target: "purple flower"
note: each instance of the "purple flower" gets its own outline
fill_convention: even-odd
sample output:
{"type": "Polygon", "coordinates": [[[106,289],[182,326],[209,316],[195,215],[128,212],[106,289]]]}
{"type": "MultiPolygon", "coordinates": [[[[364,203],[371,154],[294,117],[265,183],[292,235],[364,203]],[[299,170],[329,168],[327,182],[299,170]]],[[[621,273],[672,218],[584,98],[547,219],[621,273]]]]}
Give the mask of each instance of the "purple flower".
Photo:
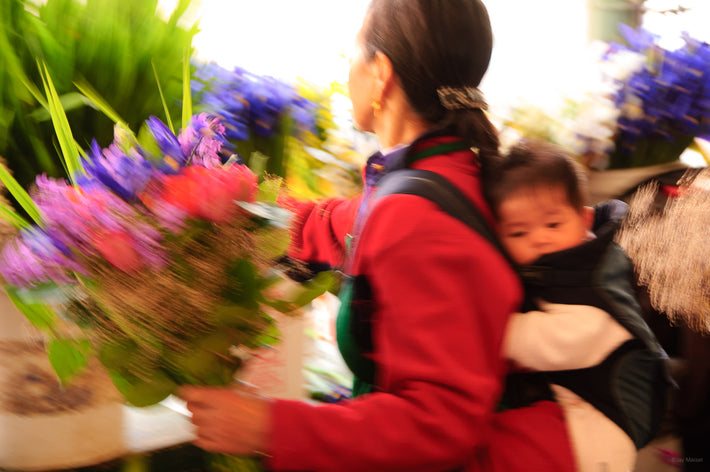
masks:
{"type": "Polygon", "coordinates": [[[243,69],[236,67],[231,72],[214,63],[209,63],[198,67],[192,82],[194,90],[199,91],[196,95],[199,99],[198,108],[202,109],[211,114],[218,116],[225,129],[225,138],[228,140],[224,147],[231,152],[236,148],[230,142],[244,141],[250,138],[250,125],[249,118],[250,108],[248,88],[255,78],[243,69]]]}
{"type": "Polygon", "coordinates": [[[100,239],[108,234],[126,234],[148,267],[161,267],[165,265],[163,249],[161,245],[162,233],[150,224],[143,214],[96,181],[89,180],[86,186],[74,187],[63,181],[40,176],[37,179],[37,189],[34,193],[33,198],[42,216],[47,231],[57,241],[65,246],[75,250],[76,254],[88,259],[97,257],[100,239]]]}
{"type": "Polygon", "coordinates": [[[285,113],[287,106],[291,104],[291,99],[294,93],[293,88],[279,81],[270,77],[264,77],[259,80],[253,82],[247,89],[247,99],[251,105],[249,117],[252,128],[256,134],[267,137],[272,135],[277,131],[276,127],[278,120],[285,113]]]}
{"type": "MultiPolygon", "coordinates": [[[[134,150],[129,150],[129,154],[124,153],[117,144],[113,143],[107,148],[102,150],[94,139],[90,150],[83,162],[83,166],[88,176],[97,180],[121,198],[127,201],[135,201],[139,193],[143,190],[154,174],[154,170],[151,164],[140,154],[134,150]]],[[[86,181],[80,180],[80,184],[86,185],[86,181]]]]}
{"type": "Polygon", "coordinates": [[[645,51],[655,47],[659,38],[659,37],[642,28],[635,29],[629,25],[623,24],[619,24],[618,27],[621,35],[631,50],[640,51],[645,51]]]}
{"type": "Polygon", "coordinates": [[[186,164],[188,156],[183,152],[181,144],[173,132],[160,120],[154,116],[150,116],[146,122],[151,133],[155,139],[159,149],[162,154],[156,163],[156,167],[162,172],[170,174],[177,172],[179,168],[186,164]]]}
{"type": "Polygon", "coordinates": [[[299,96],[295,96],[290,106],[291,114],[294,120],[297,131],[302,131],[314,133],[316,132],[316,119],[315,119],[318,108],[318,104],[299,96]]]}
{"type": "Polygon", "coordinates": [[[197,115],[193,116],[189,124],[181,133],[178,137],[183,154],[188,156],[188,163],[194,165],[210,166],[221,165],[222,161],[220,154],[221,149],[225,142],[225,128],[220,122],[218,118],[205,113],[202,113],[197,115]]]}
{"type": "Polygon", "coordinates": [[[47,283],[68,284],[76,282],[72,272],[86,273],[85,269],[73,258],[67,247],[46,232],[38,228],[32,228],[23,231],[19,236],[5,245],[0,253],[0,273],[7,282],[17,287],[28,288],[47,283]]]}

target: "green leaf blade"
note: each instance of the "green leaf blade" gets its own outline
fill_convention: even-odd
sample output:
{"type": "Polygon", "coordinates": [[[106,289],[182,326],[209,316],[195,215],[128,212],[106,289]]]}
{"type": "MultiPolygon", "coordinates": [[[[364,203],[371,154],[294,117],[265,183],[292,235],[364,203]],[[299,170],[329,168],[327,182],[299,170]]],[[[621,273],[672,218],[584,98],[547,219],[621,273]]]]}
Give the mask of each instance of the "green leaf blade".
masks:
{"type": "Polygon", "coordinates": [[[74,183],[76,174],[83,172],[83,168],[79,159],[79,152],[76,144],[65,112],[62,106],[60,98],[52,81],[46,64],[40,64],[40,73],[47,98],[54,128],[58,139],[64,164],[70,178],[74,183]]]}
{"type": "Polygon", "coordinates": [[[14,287],[8,286],[4,288],[10,299],[20,312],[24,314],[28,321],[35,327],[45,332],[52,332],[58,326],[59,317],[52,307],[41,302],[30,301],[21,295],[20,290],[14,287]]]}
{"type": "Polygon", "coordinates": [[[59,378],[60,382],[65,386],[74,377],[84,370],[88,364],[89,355],[91,350],[91,345],[89,341],[85,339],[78,340],[64,339],[51,339],[47,347],[47,352],[51,366],[59,378]]]}
{"type": "MultiPolygon", "coordinates": [[[[27,191],[20,185],[5,167],[4,165],[0,165],[0,179],[8,191],[21,207],[34,222],[41,226],[43,223],[39,210],[27,191]]],[[[16,214],[17,218],[11,217],[13,219],[7,220],[14,224],[20,216],[16,214]]]]}

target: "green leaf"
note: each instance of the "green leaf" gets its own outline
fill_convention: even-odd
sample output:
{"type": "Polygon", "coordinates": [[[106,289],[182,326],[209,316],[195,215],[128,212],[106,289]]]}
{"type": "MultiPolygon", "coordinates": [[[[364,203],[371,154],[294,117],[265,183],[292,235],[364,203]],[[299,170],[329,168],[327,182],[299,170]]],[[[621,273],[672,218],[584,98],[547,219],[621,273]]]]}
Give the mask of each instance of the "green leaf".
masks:
{"type": "Polygon", "coordinates": [[[194,346],[185,352],[166,358],[166,362],[173,377],[181,384],[224,386],[233,382],[235,373],[242,362],[237,358],[230,356],[228,352],[222,352],[205,349],[194,346]]]}
{"type": "Polygon", "coordinates": [[[183,94],[182,101],[183,99],[182,114],[182,129],[186,128],[192,116],[192,107],[191,84],[191,70],[190,65],[191,47],[188,43],[185,47],[183,58],[183,94]]]}
{"type": "Polygon", "coordinates": [[[70,179],[74,182],[76,174],[83,172],[83,168],[79,159],[79,152],[72,134],[65,111],[62,107],[60,99],[49,74],[46,64],[38,64],[48,102],[53,125],[60,145],[63,162],[67,170],[70,179]]]}
{"type": "Polygon", "coordinates": [[[62,339],[51,339],[48,344],[47,351],[50,363],[62,384],[66,384],[76,375],[86,368],[88,361],[88,357],[91,350],[91,345],[89,341],[85,339],[80,340],[62,339]]]}
{"type": "Polygon", "coordinates": [[[137,138],[138,142],[143,149],[153,156],[157,156],[162,158],[160,149],[158,145],[155,137],[150,130],[146,123],[143,123],[139,129],[137,138]]]}
{"type": "Polygon", "coordinates": [[[29,194],[15,179],[7,170],[4,165],[0,165],[0,179],[8,191],[21,207],[37,225],[43,225],[42,219],[39,211],[29,194]]]}
{"type": "Polygon", "coordinates": [[[30,227],[32,223],[30,223],[25,219],[10,205],[4,201],[0,201],[0,217],[10,223],[16,228],[20,229],[30,227]]]}
{"type": "Polygon", "coordinates": [[[161,370],[153,370],[142,372],[140,378],[131,375],[122,370],[120,371],[109,369],[109,374],[114,384],[127,401],[134,406],[139,407],[145,407],[153,405],[163,400],[176,391],[178,385],[165,373],[161,370]]]}
{"type": "Polygon", "coordinates": [[[262,472],[263,470],[261,460],[255,457],[239,456],[215,453],[209,453],[207,457],[207,466],[208,470],[216,472],[262,472]]]}
{"type": "Polygon", "coordinates": [[[175,131],[170,114],[160,82],[157,70],[153,59],[151,59],[151,63],[154,75],[158,89],[161,101],[163,105],[164,110],[166,117],[167,123],[170,130],[175,134],[175,131]]]}
{"type": "MultiPolygon", "coordinates": [[[[221,326],[226,325],[226,326],[241,327],[250,320],[257,316],[258,312],[258,308],[246,308],[246,307],[234,304],[224,304],[217,307],[212,310],[212,317],[217,324],[221,326]]],[[[235,339],[230,337],[231,344],[236,344],[235,339]]]]}
{"type": "Polygon", "coordinates": [[[260,294],[260,283],[257,277],[256,270],[252,263],[245,259],[238,259],[228,270],[226,276],[231,282],[225,290],[224,297],[232,303],[250,308],[258,306],[258,301],[260,294]]]}
{"type": "MultiPolygon", "coordinates": [[[[65,111],[69,111],[83,107],[91,103],[85,96],[76,92],[65,94],[60,97],[60,102],[62,107],[65,111]]],[[[50,120],[51,116],[49,110],[45,107],[40,107],[28,115],[31,118],[39,122],[50,120]]]]}
{"type": "MultiPolygon", "coordinates": [[[[28,82],[22,68],[21,60],[15,52],[15,49],[9,40],[7,33],[6,34],[7,29],[3,27],[4,28],[0,28],[0,58],[4,68],[7,72],[7,77],[16,79],[18,82],[13,81],[12,83],[15,84],[19,82],[28,82]]],[[[17,94],[19,99],[25,101],[26,101],[30,98],[25,95],[26,91],[16,85],[14,89],[17,94]]]]}
{"type": "Polygon", "coordinates": [[[129,129],[129,125],[91,85],[83,78],[73,83],[85,97],[101,112],[115,123],[119,124],[127,130],[129,129]]]}
{"type": "Polygon", "coordinates": [[[294,303],[300,306],[303,306],[309,303],[316,298],[332,288],[336,281],[336,278],[334,273],[330,271],[325,271],[319,273],[312,279],[302,284],[304,290],[295,298],[294,303]]]}
{"type": "Polygon", "coordinates": [[[275,260],[286,254],[290,242],[288,230],[276,230],[272,227],[262,227],[254,232],[254,246],[259,257],[266,259],[275,260]]]}
{"type": "Polygon", "coordinates": [[[131,455],[123,456],[122,460],[122,464],[120,472],[151,472],[150,457],[142,454],[133,454],[131,455]]]}
{"type": "Polygon", "coordinates": [[[190,4],[191,0],[179,0],[179,1],[169,19],[169,23],[172,25],[177,25],[178,21],[186,11],[190,4]]]}
{"type": "Polygon", "coordinates": [[[331,290],[337,282],[337,278],[334,272],[331,271],[319,272],[313,279],[300,284],[294,284],[288,291],[283,298],[271,299],[266,299],[263,303],[274,308],[280,312],[287,313],[304,306],[327,291],[331,290]]]}
{"type": "Polygon", "coordinates": [[[254,151],[249,155],[248,165],[252,172],[262,179],[267,167],[267,164],[269,160],[269,156],[259,151],[254,151]]]}
{"type": "Polygon", "coordinates": [[[146,360],[141,358],[138,346],[133,340],[127,337],[113,338],[101,345],[98,351],[98,357],[100,361],[107,369],[118,370],[128,367],[132,365],[136,365],[136,361],[140,362],[146,360]]]}
{"type": "Polygon", "coordinates": [[[31,151],[36,161],[42,170],[49,175],[56,175],[57,169],[58,169],[56,160],[49,152],[43,140],[33,135],[26,136],[31,144],[31,151]]]}
{"type": "Polygon", "coordinates": [[[40,301],[31,301],[26,297],[21,295],[21,291],[14,287],[6,286],[5,290],[8,296],[13,303],[25,316],[32,325],[41,330],[47,332],[52,332],[57,325],[59,318],[54,309],[50,306],[40,301]]]}
{"type": "Polygon", "coordinates": [[[278,196],[279,196],[281,187],[283,183],[283,179],[278,177],[266,179],[259,183],[258,188],[256,200],[260,202],[265,202],[276,203],[278,196]]]}
{"type": "Polygon", "coordinates": [[[234,346],[245,345],[250,346],[254,345],[254,339],[259,338],[264,331],[275,322],[274,320],[262,310],[260,304],[253,308],[246,308],[242,306],[234,305],[221,305],[212,310],[213,317],[221,333],[224,333],[230,344],[234,346]]]}

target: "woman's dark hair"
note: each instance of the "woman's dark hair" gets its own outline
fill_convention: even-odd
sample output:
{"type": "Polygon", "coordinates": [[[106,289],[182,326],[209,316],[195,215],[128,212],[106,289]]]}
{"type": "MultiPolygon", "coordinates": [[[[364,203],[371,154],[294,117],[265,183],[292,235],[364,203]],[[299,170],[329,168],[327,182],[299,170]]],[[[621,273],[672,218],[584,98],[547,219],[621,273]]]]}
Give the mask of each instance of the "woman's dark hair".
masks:
{"type": "Polygon", "coordinates": [[[437,89],[441,87],[478,87],[488,67],[492,49],[492,34],[488,13],[481,0],[371,0],[363,32],[366,50],[371,59],[378,50],[388,57],[410,103],[418,114],[429,123],[442,127],[453,126],[457,134],[479,149],[480,161],[484,165],[498,155],[498,138],[496,130],[481,109],[446,110],[439,100],[437,89]]]}
{"type": "Polygon", "coordinates": [[[510,150],[508,154],[489,167],[486,181],[484,181],[484,193],[496,217],[501,204],[505,199],[522,190],[542,188],[560,188],[564,190],[568,204],[580,211],[587,201],[588,194],[586,173],[583,166],[568,152],[562,147],[542,140],[526,138],[521,140],[510,150]]]}

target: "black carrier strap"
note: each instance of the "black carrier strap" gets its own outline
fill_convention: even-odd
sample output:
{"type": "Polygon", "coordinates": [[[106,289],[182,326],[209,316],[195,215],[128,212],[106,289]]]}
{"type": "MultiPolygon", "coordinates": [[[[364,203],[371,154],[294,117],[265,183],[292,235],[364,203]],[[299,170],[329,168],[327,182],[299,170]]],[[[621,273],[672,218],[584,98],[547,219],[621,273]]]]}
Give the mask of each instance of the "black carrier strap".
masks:
{"type": "Polygon", "coordinates": [[[481,235],[493,245],[508,261],[513,266],[514,264],[500,242],[497,236],[476,206],[455,186],[445,178],[435,172],[419,169],[411,169],[407,168],[389,172],[380,182],[376,197],[392,194],[405,194],[421,196],[435,203],[446,213],[462,222],[481,235]]]}

